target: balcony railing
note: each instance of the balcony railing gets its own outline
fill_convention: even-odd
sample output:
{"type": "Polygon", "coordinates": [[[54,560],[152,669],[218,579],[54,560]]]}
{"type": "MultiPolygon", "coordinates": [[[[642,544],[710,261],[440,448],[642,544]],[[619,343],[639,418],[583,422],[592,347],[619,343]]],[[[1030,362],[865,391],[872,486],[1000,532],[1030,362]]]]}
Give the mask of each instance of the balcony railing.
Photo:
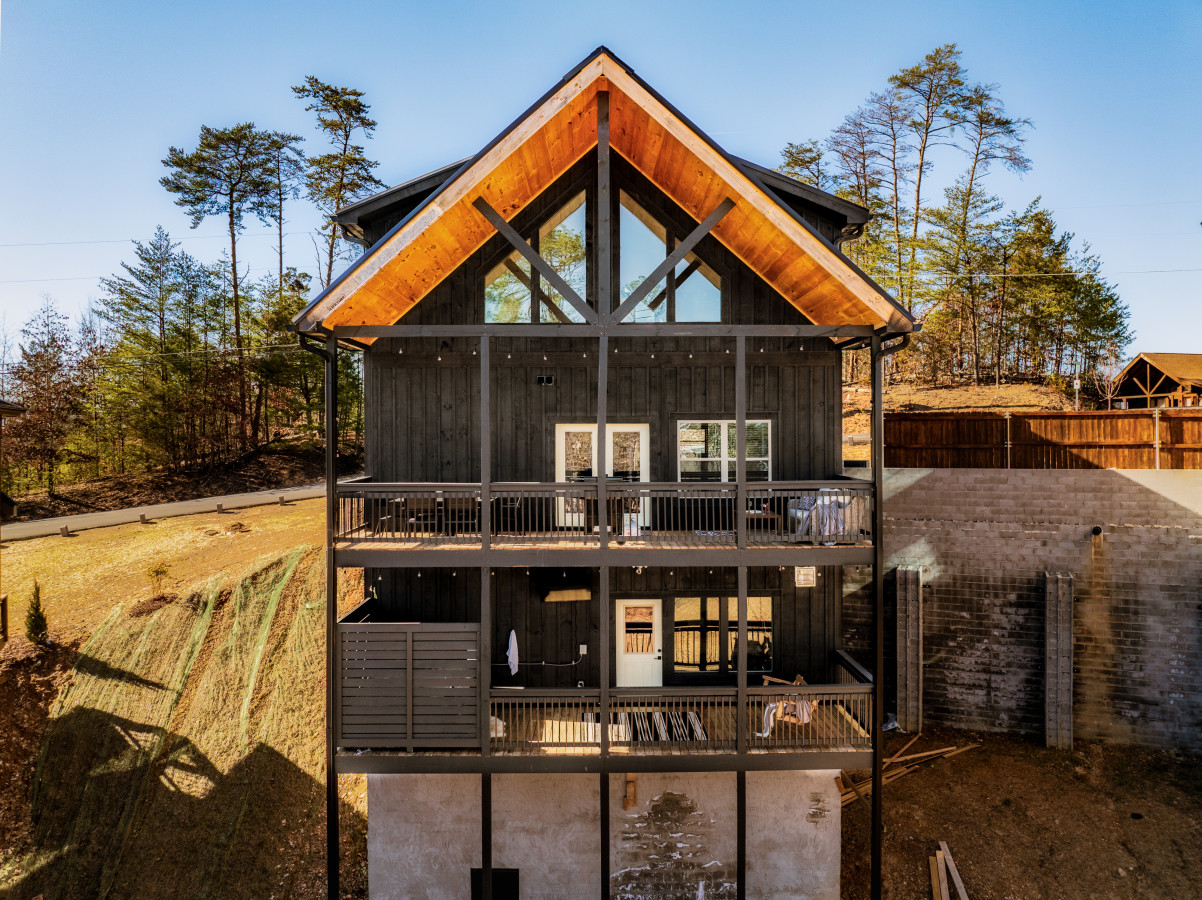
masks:
{"type": "Polygon", "coordinates": [[[657,756],[757,752],[861,751],[870,748],[872,684],[852,681],[831,685],[776,685],[747,688],[741,708],[739,690],[730,687],[698,688],[661,687],[611,689],[605,698],[597,688],[559,689],[493,688],[488,696],[488,725],[481,721],[478,623],[373,623],[365,603],[337,624],[338,679],[337,728],[339,746],[349,749],[470,752],[488,746],[491,753],[523,756],[625,754],[657,756]]]}
{"type": "MultiPolygon", "coordinates": [[[[526,755],[591,755],[600,753],[604,723],[609,754],[688,755],[703,753],[735,753],[738,749],[738,694],[734,688],[713,689],[647,688],[610,691],[607,724],[600,708],[599,691],[492,690],[490,744],[492,753],[526,755]]],[[[870,722],[871,686],[798,686],[748,688],[746,749],[751,752],[856,751],[871,749],[870,734],[862,723],[870,722]]]]}
{"type": "MultiPolygon", "coordinates": [[[[616,482],[606,484],[606,520],[611,548],[731,548],[739,545],[741,527],[747,547],[869,545],[872,541],[872,485],[849,481],[756,483],[747,487],[741,504],[735,484],[616,482]]],[[[341,545],[390,546],[403,549],[479,547],[483,545],[482,485],[466,483],[359,483],[339,485],[336,538],[341,545]]],[[[571,483],[492,483],[488,489],[489,544],[498,548],[591,547],[601,543],[596,481],[571,483]]]]}

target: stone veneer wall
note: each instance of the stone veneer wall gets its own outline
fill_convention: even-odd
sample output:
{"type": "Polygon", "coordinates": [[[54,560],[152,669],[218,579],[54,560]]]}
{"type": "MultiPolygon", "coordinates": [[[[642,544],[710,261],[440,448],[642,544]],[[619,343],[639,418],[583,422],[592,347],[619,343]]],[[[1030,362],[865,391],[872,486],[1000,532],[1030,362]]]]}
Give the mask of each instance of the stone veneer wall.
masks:
{"type": "MultiPolygon", "coordinates": [[[[1044,692],[1044,572],[1070,572],[1074,587],[1074,736],[1202,751],[1202,646],[1199,622],[1202,611],[1202,471],[1098,470],[892,469],[886,472],[885,543],[888,571],[902,565],[921,566],[923,577],[925,720],[935,724],[1042,735],[1044,692]]],[[[841,631],[852,655],[867,658],[871,603],[867,569],[845,569],[841,631]]],[[[891,635],[895,620],[890,612],[886,623],[891,635]]]]}

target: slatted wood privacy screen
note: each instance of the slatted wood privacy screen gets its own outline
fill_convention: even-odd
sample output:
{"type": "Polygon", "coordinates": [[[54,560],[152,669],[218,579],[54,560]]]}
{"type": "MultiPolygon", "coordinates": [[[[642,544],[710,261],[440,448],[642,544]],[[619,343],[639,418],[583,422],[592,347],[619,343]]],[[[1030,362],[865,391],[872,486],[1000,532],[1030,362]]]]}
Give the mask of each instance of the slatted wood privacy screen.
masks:
{"type": "Polygon", "coordinates": [[[900,468],[1020,468],[1043,469],[1094,468],[1145,469],[1202,469],[1202,410],[1156,409],[1077,412],[951,413],[890,413],[885,416],[885,466],[900,468]]]}
{"type": "Polygon", "coordinates": [[[338,623],[340,663],[339,745],[345,748],[381,748],[474,747],[480,744],[479,715],[479,623],[338,623]]]}

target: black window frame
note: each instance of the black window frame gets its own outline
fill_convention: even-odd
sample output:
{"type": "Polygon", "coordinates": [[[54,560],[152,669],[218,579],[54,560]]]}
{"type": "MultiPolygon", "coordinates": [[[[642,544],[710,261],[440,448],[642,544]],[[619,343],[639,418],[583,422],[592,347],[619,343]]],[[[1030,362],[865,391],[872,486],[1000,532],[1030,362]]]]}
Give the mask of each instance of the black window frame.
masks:
{"type": "MultiPolygon", "coordinates": [[[[660,596],[664,605],[662,612],[664,635],[663,662],[663,679],[665,686],[689,686],[696,685],[733,686],[737,680],[737,670],[733,654],[724,653],[718,670],[710,672],[676,672],[675,645],[676,600],[682,599],[717,597],[719,604],[718,618],[719,626],[719,647],[724,649],[730,646],[731,635],[737,633],[737,607],[737,596],[728,589],[706,589],[701,590],[674,590],[646,596],[660,596]]],[[[772,668],[748,671],[749,677],[760,675],[774,675],[779,657],[777,650],[781,604],[781,591],[756,589],[749,592],[749,597],[768,597],[771,603],[771,640],[773,649],[772,668]]],[[[623,593],[621,599],[639,599],[633,595],[623,593]]]]}

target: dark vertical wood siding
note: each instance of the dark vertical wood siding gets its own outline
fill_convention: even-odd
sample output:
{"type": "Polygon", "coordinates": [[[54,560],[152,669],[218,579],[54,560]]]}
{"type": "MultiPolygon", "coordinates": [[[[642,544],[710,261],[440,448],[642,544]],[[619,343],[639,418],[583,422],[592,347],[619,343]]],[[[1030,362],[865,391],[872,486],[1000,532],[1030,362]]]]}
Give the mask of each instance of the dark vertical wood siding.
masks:
{"type": "MultiPolygon", "coordinates": [[[[496,568],[493,573],[493,685],[524,685],[530,687],[574,687],[580,681],[593,688],[599,683],[599,573],[595,570],[521,568],[496,568]],[[575,587],[587,586],[593,595],[590,601],[544,602],[546,591],[560,585],[575,587]],[[516,633],[521,661],[518,676],[511,676],[505,662],[510,629],[516,633]],[[576,664],[580,644],[587,644],[590,652],[576,664]]],[[[790,679],[799,673],[812,683],[825,683],[836,633],[835,598],[838,588],[836,567],[821,567],[818,588],[796,588],[792,568],[754,567],[749,569],[749,594],[774,597],[775,641],[774,675],[790,679]]],[[[367,569],[364,575],[368,593],[375,592],[371,621],[479,622],[480,594],[479,569],[367,569]]],[[[611,595],[615,600],[627,596],[737,596],[736,569],[707,568],[615,568],[611,570],[611,595]]],[[[672,684],[671,672],[666,672],[665,684],[672,684]]],[[[665,603],[665,626],[671,608],[665,603]]]]}
{"type": "MultiPolygon", "coordinates": [[[[441,359],[417,353],[414,341],[406,357],[383,348],[369,352],[366,372],[368,407],[366,470],[377,481],[477,481],[479,477],[479,360],[469,352],[444,351],[441,359]]],[[[596,416],[595,343],[560,341],[544,363],[542,351],[512,346],[525,342],[498,338],[491,375],[493,479],[497,481],[553,481],[555,424],[593,422],[596,416]],[[539,375],[554,375],[554,386],[538,385],[539,375]]],[[[733,354],[663,350],[661,342],[610,339],[619,352],[610,359],[608,391],[610,423],[650,423],[651,481],[677,481],[676,437],[679,420],[735,418],[733,354]]],[[[772,420],[774,480],[823,479],[841,472],[841,414],[838,354],[832,351],[769,352],[782,341],[765,341],[762,355],[758,345],[748,349],[748,418],[772,420]]]]}

